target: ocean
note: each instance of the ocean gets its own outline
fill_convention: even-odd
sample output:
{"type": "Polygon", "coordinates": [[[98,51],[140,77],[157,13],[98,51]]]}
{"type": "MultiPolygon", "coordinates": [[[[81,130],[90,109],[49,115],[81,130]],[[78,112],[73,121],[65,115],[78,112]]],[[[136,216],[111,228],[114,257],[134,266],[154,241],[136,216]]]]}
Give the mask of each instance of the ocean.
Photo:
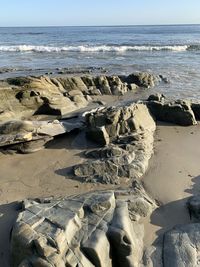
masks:
{"type": "Polygon", "coordinates": [[[60,70],[65,69],[72,72],[74,70],[99,72],[107,74],[127,74],[138,71],[145,71],[163,75],[170,83],[161,85],[154,89],[159,91],[171,97],[191,99],[200,99],[200,25],[171,25],[169,26],[124,26],[90,27],[32,27],[0,28],[0,79],[2,79],[13,76],[36,75],[48,73],[56,74],[60,70]]]}

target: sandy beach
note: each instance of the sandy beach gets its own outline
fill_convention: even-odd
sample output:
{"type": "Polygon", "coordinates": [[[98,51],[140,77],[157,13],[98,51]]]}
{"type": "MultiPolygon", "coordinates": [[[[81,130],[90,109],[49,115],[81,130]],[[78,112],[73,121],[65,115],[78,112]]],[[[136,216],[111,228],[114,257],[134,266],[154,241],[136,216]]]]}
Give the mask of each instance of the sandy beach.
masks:
{"type": "Polygon", "coordinates": [[[200,266],[200,106],[200,17],[200,1],[129,1],[65,1],[42,1],[36,0],[22,1],[9,0],[1,2],[0,30],[0,234],[0,267],[196,267],[200,266]]]}
{"type": "Polygon", "coordinates": [[[150,161],[149,169],[143,179],[142,179],[146,189],[161,205],[161,207],[155,210],[146,224],[146,231],[145,241],[147,246],[155,241],[158,236],[178,224],[185,224],[190,222],[189,215],[186,206],[187,198],[193,195],[199,194],[200,170],[199,162],[200,150],[197,144],[200,137],[200,125],[185,128],[185,127],[164,124],[160,124],[157,128],[155,143],[155,153],[153,157],[150,161]]]}
{"type": "MultiPolygon", "coordinates": [[[[0,183],[0,229],[1,233],[0,250],[0,266],[9,267],[12,259],[14,267],[26,263],[35,267],[50,261],[53,267],[63,263],[73,267],[74,263],[68,253],[72,253],[76,263],[84,267],[103,266],[110,260],[110,267],[119,261],[133,264],[143,267],[151,267],[151,261],[162,261],[162,253],[169,253],[163,251],[165,237],[177,225],[189,225],[193,237],[194,227],[190,216],[198,214],[198,198],[189,211],[186,206],[190,196],[198,195],[198,178],[200,170],[198,162],[200,151],[198,144],[200,136],[200,104],[192,101],[171,99],[160,93],[153,92],[159,85],[167,82],[163,76],[145,72],[137,73],[121,76],[104,75],[94,76],[59,76],[17,77],[4,80],[1,85],[0,94],[3,109],[0,113],[0,160],[1,164],[0,183]],[[163,252],[155,259],[150,249],[156,249],[156,253],[163,252]],[[107,247],[100,266],[102,247],[107,247]],[[119,248],[119,253],[110,254],[115,246],[119,248]]],[[[167,243],[166,248],[172,248],[167,243]]]]}
{"type": "MultiPolygon", "coordinates": [[[[9,266],[9,233],[18,213],[19,206],[16,202],[26,198],[68,195],[77,194],[106,187],[102,185],[87,184],[72,180],[65,177],[67,167],[71,166],[78,162],[82,162],[81,153],[82,149],[93,148],[94,144],[86,142],[86,139],[78,133],[75,133],[60,137],[52,142],[47,149],[28,155],[1,155],[0,159],[1,163],[0,186],[1,190],[0,199],[1,204],[0,211],[1,215],[0,220],[1,239],[0,246],[0,265],[5,267],[9,266]]],[[[149,168],[146,174],[142,179],[146,190],[162,205],[155,210],[149,218],[144,220],[145,226],[145,235],[144,242],[147,247],[155,242],[160,235],[177,224],[182,224],[190,222],[189,216],[185,206],[186,200],[191,195],[199,193],[199,178],[200,168],[199,164],[200,150],[198,143],[200,136],[200,125],[187,127],[176,126],[162,123],[159,123],[155,135],[155,152],[150,162],[149,168]]]]}

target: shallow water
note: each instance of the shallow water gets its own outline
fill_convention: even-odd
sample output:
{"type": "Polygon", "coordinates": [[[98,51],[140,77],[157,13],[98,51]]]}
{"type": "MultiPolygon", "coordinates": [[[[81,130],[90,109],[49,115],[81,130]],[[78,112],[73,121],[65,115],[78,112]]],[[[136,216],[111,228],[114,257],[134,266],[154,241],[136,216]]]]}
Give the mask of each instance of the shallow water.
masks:
{"type": "Polygon", "coordinates": [[[53,72],[62,68],[77,69],[75,70],[92,68],[98,72],[99,68],[107,71],[107,73],[126,74],[136,71],[148,71],[165,76],[170,80],[170,84],[164,84],[155,89],[174,97],[200,99],[200,25],[173,25],[169,26],[132,26],[110,27],[73,27],[7,28],[0,28],[0,79],[12,76],[16,76],[32,74],[43,74],[46,72],[53,72]]]}

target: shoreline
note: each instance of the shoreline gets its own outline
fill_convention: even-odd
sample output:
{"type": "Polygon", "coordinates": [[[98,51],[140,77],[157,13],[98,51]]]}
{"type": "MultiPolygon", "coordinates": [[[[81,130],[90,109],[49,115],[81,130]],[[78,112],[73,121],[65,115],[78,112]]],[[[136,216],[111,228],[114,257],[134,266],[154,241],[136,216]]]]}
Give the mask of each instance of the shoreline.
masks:
{"type": "MultiPolygon", "coordinates": [[[[162,81],[162,76],[157,77],[147,73],[138,73],[127,76],[69,77],[64,78],[32,77],[8,79],[3,85],[3,94],[7,95],[8,89],[11,93],[9,111],[5,100],[6,117],[2,111],[1,136],[2,153],[0,159],[2,166],[0,177],[0,229],[2,237],[0,244],[0,266],[9,267],[10,232],[23,204],[19,203],[25,199],[37,199],[37,207],[44,204],[46,200],[39,200],[46,198],[49,204],[56,199],[62,198],[66,201],[76,202],[77,198],[83,199],[88,195],[92,202],[99,198],[93,200],[95,194],[99,194],[103,200],[105,192],[109,192],[105,197],[113,210],[109,216],[116,215],[121,224],[123,231],[129,231],[128,220],[133,220],[134,229],[140,249],[137,255],[139,261],[142,253],[159,243],[165,233],[178,224],[187,224],[191,223],[186,204],[190,196],[198,194],[198,175],[200,171],[198,167],[198,160],[200,156],[200,150],[197,146],[200,137],[199,111],[200,106],[192,102],[177,100],[173,101],[160,94],[151,95],[145,100],[141,100],[141,95],[149,93],[149,88],[154,86],[158,78],[162,81]],[[118,211],[118,205],[126,205],[123,219],[118,211]],[[19,120],[13,111],[17,104],[19,120]],[[97,104],[93,110],[90,104],[97,104]],[[166,121],[162,124],[159,120],[166,121]],[[124,221],[127,213],[126,224],[124,221]],[[145,230],[143,234],[142,225],[145,230]]],[[[29,207],[35,202],[31,200],[24,212],[30,213],[29,207]]],[[[91,216],[95,217],[96,205],[91,216]]],[[[134,248],[134,242],[130,240],[131,244],[134,248]]],[[[34,213],[30,216],[39,216],[34,213]]],[[[19,233],[14,232],[12,237],[19,233]]],[[[110,221],[109,226],[114,222],[110,221]]]]}

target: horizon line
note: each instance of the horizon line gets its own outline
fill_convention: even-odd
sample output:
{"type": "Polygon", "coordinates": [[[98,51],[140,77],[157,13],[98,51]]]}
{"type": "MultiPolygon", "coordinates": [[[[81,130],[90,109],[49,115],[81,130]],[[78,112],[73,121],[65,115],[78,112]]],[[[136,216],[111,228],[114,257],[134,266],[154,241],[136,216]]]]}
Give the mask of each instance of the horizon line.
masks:
{"type": "Polygon", "coordinates": [[[185,26],[200,25],[200,23],[169,23],[167,24],[122,24],[104,25],[47,25],[33,26],[35,25],[28,26],[24,26],[20,25],[16,26],[0,26],[0,28],[36,28],[55,27],[127,27],[144,26],[185,26]]]}

